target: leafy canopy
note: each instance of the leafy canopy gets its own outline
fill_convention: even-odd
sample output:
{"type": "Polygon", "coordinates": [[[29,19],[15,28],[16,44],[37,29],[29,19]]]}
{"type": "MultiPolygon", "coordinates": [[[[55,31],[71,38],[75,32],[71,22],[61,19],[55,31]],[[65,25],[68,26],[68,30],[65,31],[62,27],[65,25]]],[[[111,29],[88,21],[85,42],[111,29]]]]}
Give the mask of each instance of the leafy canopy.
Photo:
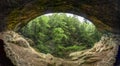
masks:
{"type": "Polygon", "coordinates": [[[61,57],[68,57],[67,55],[72,52],[77,51],[78,51],[90,48],[94,45],[94,43],[98,41],[99,39],[100,41],[100,38],[102,34],[102,33],[99,32],[92,23],[86,22],[86,19],[84,22],[80,22],[76,16],[68,16],[64,13],[55,13],[49,16],[46,16],[44,15],[37,18],[31,21],[25,26],[20,30],[18,31],[23,34],[26,38],[27,37],[33,40],[35,43],[33,47],[37,49],[41,52],[46,53],[50,53],[54,55],[54,56],[61,57]]]}

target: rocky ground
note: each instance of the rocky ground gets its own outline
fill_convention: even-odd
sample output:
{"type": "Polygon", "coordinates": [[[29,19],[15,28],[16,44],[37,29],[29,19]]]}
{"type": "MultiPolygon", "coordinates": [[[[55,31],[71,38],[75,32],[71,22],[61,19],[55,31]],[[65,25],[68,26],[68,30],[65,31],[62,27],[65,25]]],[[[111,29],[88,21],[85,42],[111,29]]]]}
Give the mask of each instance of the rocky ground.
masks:
{"type": "Polygon", "coordinates": [[[5,51],[7,56],[15,66],[114,66],[114,64],[116,60],[115,58],[117,54],[119,41],[119,37],[117,35],[107,36],[106,35],[102,37],[100,41],[96,43],[95,44],[93,48],[82,51],[74,52],[69,55],[71,58],[72,59],[68,60],[60,58],[55,57],[50,54],[48,54],[40,53],[34,50],[29,44],[29,42],[20,35],[19,34],[12,31],[8,31],[0,33],[0,39],[2,39],[3,40],[5,45],[4,46],[4,51],[5,51]]]}

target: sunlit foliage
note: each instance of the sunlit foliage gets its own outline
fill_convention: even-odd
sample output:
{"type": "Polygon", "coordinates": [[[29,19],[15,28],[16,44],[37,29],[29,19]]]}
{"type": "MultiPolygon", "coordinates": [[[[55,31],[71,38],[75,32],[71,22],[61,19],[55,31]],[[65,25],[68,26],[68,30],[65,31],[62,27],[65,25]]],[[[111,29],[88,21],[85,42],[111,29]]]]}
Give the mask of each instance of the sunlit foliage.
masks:
{"type": "Polygon", "coordinates": [[[68,54],[75,51],[78,51],[90,48],[94,45],[95,42],[99,41],[99,40],[101,36],[103,34],[98,31],[97,30],[93,24],[85,21],[84,22],[80,22],[76,16],[67,16],[67,15],[62,13],[60,14],[55,13],[55,14],[48,16],[44,16],[44,15],[37,18],[31,21],[25,26],[20,30],[19,31],[20,33],[26,37],[30,38],[31,39],[35,42],[35,45],[33,47],[37,49],[41,52],[46,53],[50,53],[54,55],[54,56],[63,57],[67,57],[68,54]]]}

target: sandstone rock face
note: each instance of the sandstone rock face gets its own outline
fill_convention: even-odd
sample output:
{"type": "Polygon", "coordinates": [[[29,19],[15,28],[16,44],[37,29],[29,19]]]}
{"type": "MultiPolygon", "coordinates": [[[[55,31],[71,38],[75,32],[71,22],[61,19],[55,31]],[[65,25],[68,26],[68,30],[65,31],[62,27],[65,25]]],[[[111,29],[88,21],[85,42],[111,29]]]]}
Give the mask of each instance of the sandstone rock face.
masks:
{"type": "Polygon", "coordinates": [[[17,30],[26,24],[31,20],[41,15],[48,13],[62,12],[67,13],[71,13],[76,14],[78,15],[86,18],[93,22],[99,30],[105,30],[110,31],[114,33],[120,33],[120,23],[119,25],[120,19],[120,0],[0,0],[0,31],[9,30],[17,30]]]}
{"type": "Polygon", "coordinates": [[[82,51],[74,52],[70,54],[71,59],[69,60],[59,58],[55,57],[50,54],[45,54],[36,52],[22,36],[12,31],[8,31],[0,33],[1,37],[0,38],[1,39],[4,41],[5,45],[4,44],[4,49],[7,55],[7,56],[15,66],[113,66],[113,64],[114,64],[116,60],[115,58],[117,53],[119,41],[120,39],[115,36],[106,36],[102,37],[100,41],[95,44],[93,48],[82,51]]]}
{"type": "Polygon", "coordinates": [[[119,42],[118,37],[116,40],[115,36],[103,36],[100,41],[95,44],[93,48],[87,50],[75,52],[71,53],[70,55],[72,58],[72,60],[80,61],[80,64],[83,66],[114,66],[114,65],[116,58],[115,59],[118,49],[118,44],[119,44],[118,40],[119,42]]]}
{"type": "Polygon", "coordinates": [[[6,56],[6,52],[4,50],[4,44],[3,40],[0,39],[0,66],[14,66],[10,59],[6,56]]]}
{"type": "Polygon", "coordinates": [[[1,35],[2,35],[1,39],[3,39],[5,43],[5,44],[4,48],[7,55],[7,57],[9,57],[14,65],[17,66],[72,66],[76,65],[78,66],[78,64],[76,62],[72,61],[66,61],[60,58],[53,57],[51,54],[45,54],[36,52],[32,47],[30,47],[29,43],[22,37],[18,34],[12,31],[8,31],[0,34],[1,35]]]}

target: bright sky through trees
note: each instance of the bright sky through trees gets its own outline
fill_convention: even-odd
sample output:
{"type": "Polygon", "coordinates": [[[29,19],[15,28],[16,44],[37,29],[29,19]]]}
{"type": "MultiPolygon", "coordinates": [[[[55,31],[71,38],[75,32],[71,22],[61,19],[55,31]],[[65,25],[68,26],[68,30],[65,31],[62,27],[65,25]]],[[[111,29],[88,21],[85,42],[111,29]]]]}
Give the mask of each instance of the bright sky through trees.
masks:
{"type": "MultiPolygon", "coordinates": [[[[77,17],[80,22],[84,22],[84,19],[86,18],[76,15],[75,16],[77,16],[77,17]]],[[[74,16],[74,15],[75,14],[68,13],[64,13],[68,16],[74,16]]],[[[44,15],[47,16],[54,14],[52,13],[49,13],[47,14],[44,15]]],[[[91,23],[88,19],[87,22],[90,22],[91,23]]]]}

